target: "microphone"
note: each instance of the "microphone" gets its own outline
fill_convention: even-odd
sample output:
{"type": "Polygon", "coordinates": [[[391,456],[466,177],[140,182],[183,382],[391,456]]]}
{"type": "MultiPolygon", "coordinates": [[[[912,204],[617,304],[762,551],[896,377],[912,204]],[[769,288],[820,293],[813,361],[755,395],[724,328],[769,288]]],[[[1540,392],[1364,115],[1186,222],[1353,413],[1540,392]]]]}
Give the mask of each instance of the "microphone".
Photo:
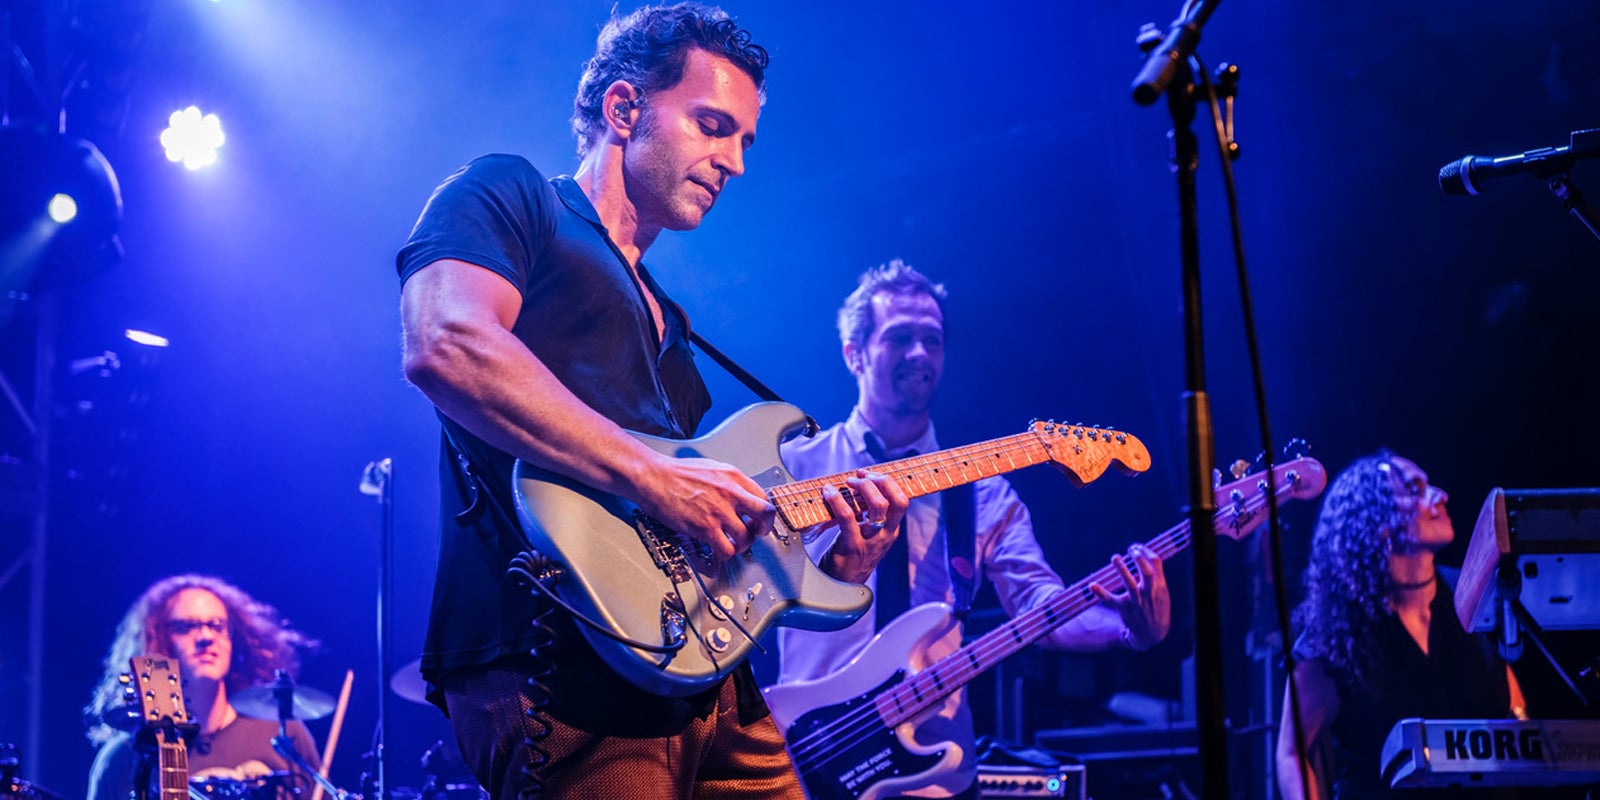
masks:
{"type": "Polygon", "coordinates": [[[1505,157],[1488,157],[1469,155],[1444,165],[1438,173],[1438,185],[1447,195],[1477,195],[1481,184],[1509,175],[1526,174],[1541,178],[1547,178],[1569,170],[1576,161],[1600,156],[1600,128],[1571,132],[1569,146],[1543,148],[1505,157]]]}

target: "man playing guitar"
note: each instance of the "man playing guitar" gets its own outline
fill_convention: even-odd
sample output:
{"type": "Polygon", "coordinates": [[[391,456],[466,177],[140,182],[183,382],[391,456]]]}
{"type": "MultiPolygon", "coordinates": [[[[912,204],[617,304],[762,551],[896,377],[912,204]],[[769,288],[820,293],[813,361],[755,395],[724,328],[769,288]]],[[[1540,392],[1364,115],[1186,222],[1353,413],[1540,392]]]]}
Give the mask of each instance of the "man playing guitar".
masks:
{"type": "MultiPolygon", "coordinates": [[[[993,582],[1005,611],[1014,615],[1036,607],[1066,590],[1062,580],[1045,562],[1026,509],[1007,481],[996,475],[974,483],[969,495],[953,490],[912,500],[899,541],[877,569],[848,576],[874,585],[876,604],[902,603],[890,614],[876,607],[847,629],[831,634],[780,628],[780,683],[818,679],[838,672],[860,654],[878,630],[908,605],[943,601],[962,609],[983,574],[993,582]],[[958,503],[968,503],[964,524],[958,503]],[[957,531],[965,525],[966,545],[957,531]]],[[[783,449],[784,462],[797,479],[939,450],[929,413],[944,367],[944,289],[899,259],[865,272],[838,314],[843,356],[859,387],[858,404],[848,419],[813,438],[792,440],[783,449]]],[[[1118,646],[1144,651],[1164,639],[1170,625],[1170,602],[1161,560],[1138,547],[1133,554],[1137,574],[1118,556],[1112,561],[1130,592],[1113,595],[1097,584],[1093,588],[1102,602],[1053,631],[1042,643],[1057,650],[1096,651],[1118,646]]],[[[977,797],[973,721],[963,691],[955,691],[936,714],[917,725],[917,742],[930,745],[949,740],[962,749],[956,768],[930,777],[930,785],[898,789],[908,796],[977,797]]],[[[959,649],[962,641],[961,625],[955,624],[920,654],[929,663],[959,649]]],[[[810,545],[815,557],[824,558],[831,542],[824,536],[810,545]]]]}

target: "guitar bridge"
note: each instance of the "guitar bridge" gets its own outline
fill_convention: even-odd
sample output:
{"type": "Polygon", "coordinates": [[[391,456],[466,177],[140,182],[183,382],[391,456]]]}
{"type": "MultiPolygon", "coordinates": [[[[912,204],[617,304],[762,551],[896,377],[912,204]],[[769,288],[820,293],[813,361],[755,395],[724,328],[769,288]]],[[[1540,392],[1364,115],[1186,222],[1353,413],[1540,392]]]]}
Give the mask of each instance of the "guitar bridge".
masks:
{"type": "MultiPolygon", "coordinates": [[[[691,581],[693,577],[685,549],[685,543],[680,535],[636,509],[633,514],[633,524],[637,533],[655,565],[675,584],[691,581]]],[[[693,542],[688,545],[693,549],[693,553],[707,563],[711,563],[712,555],[709,547],[701,543],[693,542]]]]}

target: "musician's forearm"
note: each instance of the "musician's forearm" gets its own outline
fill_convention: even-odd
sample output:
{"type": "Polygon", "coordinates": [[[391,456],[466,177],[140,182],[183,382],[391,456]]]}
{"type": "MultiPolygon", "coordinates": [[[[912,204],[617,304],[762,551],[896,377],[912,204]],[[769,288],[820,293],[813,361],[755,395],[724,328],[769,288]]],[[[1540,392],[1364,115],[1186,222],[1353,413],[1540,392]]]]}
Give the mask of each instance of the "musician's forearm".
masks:
{"type": "Polygon", "coordinates": [[[1095,605],[1056,629],[1045,640],[1045,645],[1053,649],[1081,652],[1097,652],[1124,647],[1123,635],[1126,628],[1119,614],[1104,606],[1095,605]]]}
{"type": "Polygon", "coordinates": [[[488,443],[530,463],[571,477],[605,491],[632,497],[639,467],[654,455],[646,446],[580,401],[538,360],[505,331],[446,330],[406,353],[406,376],[446,415],[488,443]]]}
{"type": "Polygon", "coordinates": [[[1277,781],[1283,800],[1319,800],[1318,784],[1314,772],[1309,770],[1304,784],[1300,772],[1300,767],[1297,757],[1292,754],[1286,756],[1280,752],[1276,756],[1277,781]]]}

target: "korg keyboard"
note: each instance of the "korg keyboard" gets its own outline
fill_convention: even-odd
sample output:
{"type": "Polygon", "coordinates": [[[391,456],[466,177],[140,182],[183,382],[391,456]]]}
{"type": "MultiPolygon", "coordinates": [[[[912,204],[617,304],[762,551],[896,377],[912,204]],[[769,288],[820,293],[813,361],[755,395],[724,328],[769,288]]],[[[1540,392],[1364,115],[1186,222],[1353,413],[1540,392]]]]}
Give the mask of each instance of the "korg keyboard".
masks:
{"type": "Polygon", "coordinates": [[[1382,780],[1391,787],[1497,786],[1540,786],[1600,784],[1600,720],[1461,720],[1409,718],[1398,722],[1387,737],[1381,759],[1382,780]]]}

